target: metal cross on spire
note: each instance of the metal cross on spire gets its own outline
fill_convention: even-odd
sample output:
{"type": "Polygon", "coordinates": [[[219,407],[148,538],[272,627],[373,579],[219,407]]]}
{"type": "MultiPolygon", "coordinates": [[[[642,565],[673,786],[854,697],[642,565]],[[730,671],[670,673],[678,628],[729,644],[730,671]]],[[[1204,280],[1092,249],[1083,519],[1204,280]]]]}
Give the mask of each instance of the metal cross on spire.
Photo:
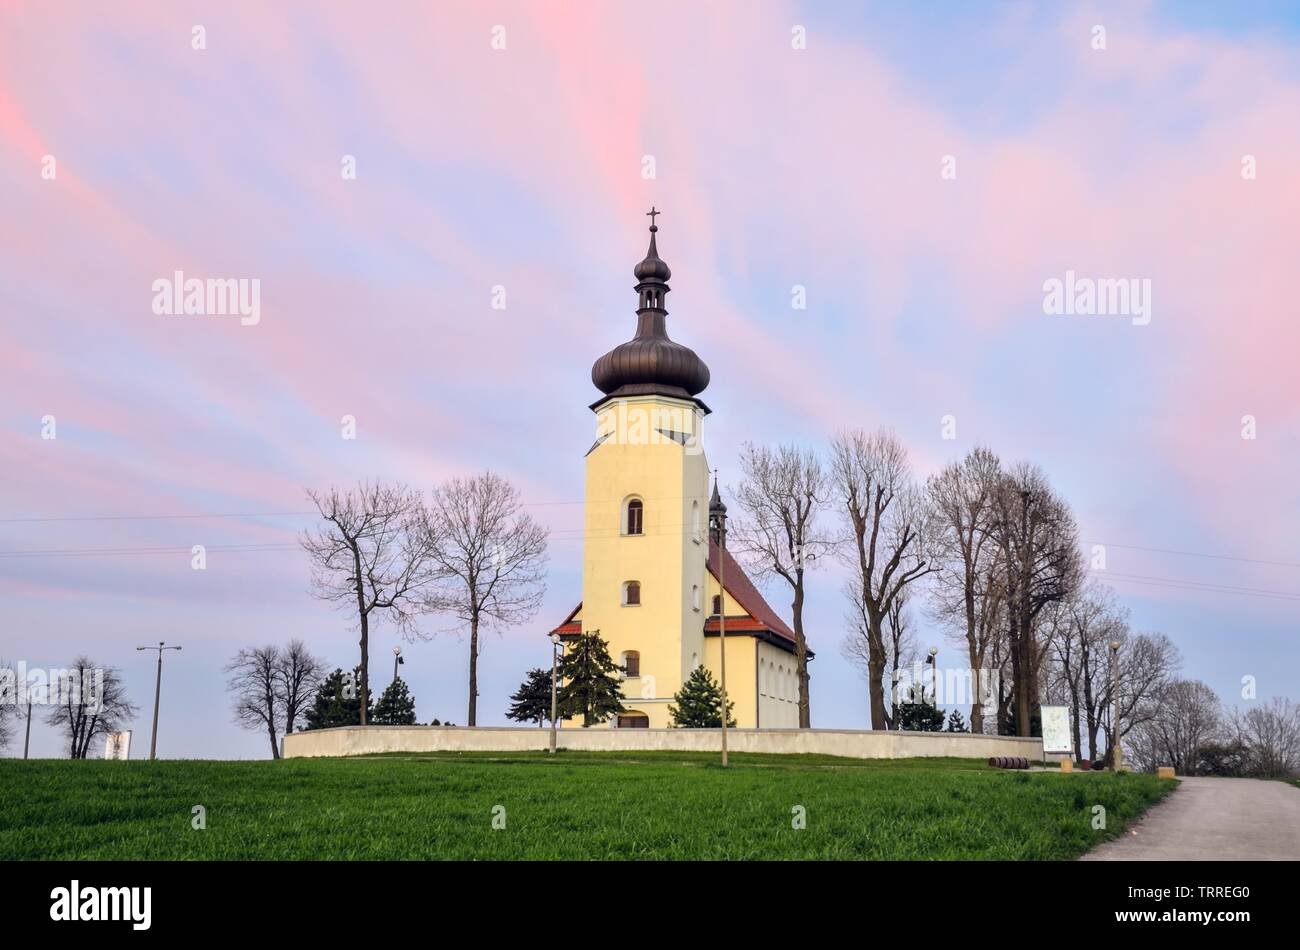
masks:
{"type": "Polygon", "coordinates": [[[663,212],[658,212],[653,205],[652,208],[646,215],[651,217],[651,230],[657,230],[657,227],[655,223],[655,217],[663,212]]]}

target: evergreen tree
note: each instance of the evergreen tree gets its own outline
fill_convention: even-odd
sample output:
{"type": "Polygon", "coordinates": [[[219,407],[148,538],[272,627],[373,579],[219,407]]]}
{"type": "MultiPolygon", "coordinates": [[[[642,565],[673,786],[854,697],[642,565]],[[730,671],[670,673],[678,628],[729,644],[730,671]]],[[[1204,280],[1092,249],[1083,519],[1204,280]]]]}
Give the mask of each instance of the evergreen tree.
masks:
{"type": "Polygon", "coordinates": [[[381,725],[416,725],[415,701],[404,681],[399,676],[386,688],[374,710],[373,718],[368,720],[381,725]]]}
{"type": "MultiPolygon", "coordinates": [[[[720,687],[705,667],[700,664],[691,674],[681,688],[674,696],[674,704],[669,709],[673,727],[684,728],[720,728],[722,724],[720,711],[722,698],[720,687]]],[[[727,725],[734,728],[734,703],[729,700],[727,704],[727,725]]]]}
{"type": "Polygon", "coordinates": [[[937,705],[927,701],[924,689],[920,690],[919,701],[917,688],[914,684],[909,690],[908,699],[900,705],[899,728],[904,731],[931,732],[943,731],[944,715],[937,705]]]}
{"type": "MultiPolygon", "coordinates": [[[[1008,709],[1006,716],[1000,724],[999,735],[1019,736],[1015,705],[1013,702],[1008,709]]],[[[1041,718],[1041,708],[1037,703],[1031,707],[1029,736],[1037,738],[1042,737],[1041,718]]]]}
{"type": "MultiPolygon", "coordinates": [[[[351,681],[346,680],[343,669],[337,669],[325,679],[315,697],[313,706],[306,713],[306,729],[317,729],[361,724],[359,691],[360,671],[358,667],[353,673],[351,681]]],[[[367,717],[369,721],[372,705],[367,705],[367,717]]]]}
{"type": "Polygon", "coordinates": [[[547,670],[537,668],[527,671],[525,680],[516,692],[510,698],[512,702],[507,718],[519,722],[536,722],[540,728],[544,721],[550,720],[551,710],[551,673],[547,670]]]}
{"type": "Polygon", "coordinates": [[[950,733],[963,733],[970,732],[962,715],[958,710],[954,709],[950,714],[947,721],[946,731],[950,733]]]}
{"type": "Polygon", "coordinates": [[[621,684],[618,675],[624,669],[610,658],[607,645],[597,631],[579,636],[562,659],[558,674],[565,682],[558,695],[560,715],[565,718],[582,717],[584,727],[596,725],[625,710],[621,700],[621,684]]]}

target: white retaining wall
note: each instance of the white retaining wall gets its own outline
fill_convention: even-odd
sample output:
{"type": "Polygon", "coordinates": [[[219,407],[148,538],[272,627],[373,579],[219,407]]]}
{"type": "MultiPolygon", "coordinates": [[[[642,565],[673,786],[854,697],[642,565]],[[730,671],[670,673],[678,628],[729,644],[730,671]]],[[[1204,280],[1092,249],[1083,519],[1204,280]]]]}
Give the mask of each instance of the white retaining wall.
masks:
{"type": "MultiPolygon", "coordinates": [[[[992,756],[1019,756],[1042,761],[1042,739],[963,734],[811,729],[728,729],[729,751],[784,754],[810,753],[857,758],[961,757],[982,759],[992,756]]],[[[548,749],[549,729],[522,727],[351,726],[294,733],[283,738],[284,758],[358,755],[389,752],[512,752],[548,749]]],[[[625,729],[569,727],[558,730],[557,746],[582,751],[719,751],[720,729],[625,729]]]]}

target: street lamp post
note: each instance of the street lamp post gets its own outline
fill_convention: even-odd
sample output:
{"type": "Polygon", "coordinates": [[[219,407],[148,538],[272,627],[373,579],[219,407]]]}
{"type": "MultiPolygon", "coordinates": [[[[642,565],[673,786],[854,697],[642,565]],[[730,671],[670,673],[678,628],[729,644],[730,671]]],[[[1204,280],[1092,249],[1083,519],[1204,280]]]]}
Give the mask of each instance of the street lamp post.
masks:
{"type": "Polygon", "coordinates": [[[1120,736],[1120,691],[1119,650],[1121,645],[1118,640],[1112,640],[1109,645],[1111,653],[1111,676],[1114,705],[1113,710],[1112,767],[1117,772],[1121,769],[1122,763],[1120,736]]]}
{"type": "Polygon", "coordinates": [[[556,754],[557,734],[557,672],[558,654],[562,636],[557,632],[552,632],[550,636],[553,645],[552,658],[551,697],[551,720],[549,742],[549,754],[556,754]]]}
{"type": "Polygon", "coordinates": [[[159,712],[161,674],[162,664],[162,655],[165,650],[181,650],[182,646],[166,646],[164,641],[160,641],[157,647],[149,646],[138,646],[137,651],[156,650],[158,654],[156,681],[155,700],[152,728],[150,760],[156,759],[156,746],[159,712]]]}
{"type": "Polygon", "coordinates": [[[929,651],[927,663],[928,662],[932,669],[932,707],[937,709],[937,664],[936,660],[938,648],[933,646],[929,651]]]}
{"type": "Polygon", "coordinates": [[[715,471],[714,485],[709,510],[710,532],[716,537],[719,553],[718,563],[719,597],[720,684],[721,702],[720,718],[721,728],[721,763],[724,768],[728,766],[727,722],[726,657],[725,632],[725,599],[726,595],[725,580],[726,508],[720,497],[715,471]]]}
{"type": "Polygon", "coordinates": [[[396,681],[398,677],[398,668],[399,664],[404,665],[404,660],[401,655],[402,652],[400,644],[393,647],[394,658],[394,671],[393,680],[396,681]]]}

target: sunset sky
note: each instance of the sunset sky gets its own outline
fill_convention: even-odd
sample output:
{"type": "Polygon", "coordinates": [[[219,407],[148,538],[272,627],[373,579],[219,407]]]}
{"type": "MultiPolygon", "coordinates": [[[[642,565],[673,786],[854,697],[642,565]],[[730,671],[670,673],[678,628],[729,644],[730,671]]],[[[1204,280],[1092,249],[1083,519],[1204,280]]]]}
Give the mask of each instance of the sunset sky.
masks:
{"type": "MultiPolygon", "coordinates": [[[[668,332],[709,363],[707,454],[730,485],[743,441],[823,446],[843,427],[893,427],[922,478],[977,444],[1040,466],[1073,507],[1085,546],[1106,545],[1105,573],[1139,630],[1167,633],[1183,652],[1184,671],[1238,704],[1241,677],[1256,676],[1260,696],[1298,696],[1300,350],[1300,16],[1283,4],[999,4],[661,3],[5,3],[0,13],[0,659],[57,668],[81,653],[122,670],[139,714],[134,755],[147,754],[154,660],[134,647],[163,640],[185,646],[165,659],[160,756],[264,757],[266,738],[233,725],[221,669],[238,648],[302,637],[334,667],[357,662],[349,619],[311,598],[298,533],[311,522],[305,489],[378,477],[421,487],[490,468],[517,484],[530,512],[552,530],[548,595],[536,622],[488,637],[481,662],[480,725],[498,725],[526,668],[549,664],[548,631],[581,599],[583,456],[593,438],[591,362],[635,330],[632,266],[646,253],[646,209],[660,208],[658,249],[673,271],[668,332]],[[1150,280],[1152,319],[1043,314],[1043,283],[1066,275],[1150,280]],[[152,284],[174,274],[261,281],[261,318],[155,315],[152,284]],[[207,570],[190,569],[193,544],[208,547],[207,570]],[[356,417],[357,439],[340,438],[343,416],[356,417]],[[956,417],[957,439],[942,439],[942,417],[956,417]],[[806,287],[807,309],[791,308],[794,286],[806,287]]],[[[814,574],[809,597],[813,725],[867,728],[866,684],[840,653],[847,607],[834,566],[814,574]]],[[[403,668],[421,719],[465,720],[468,643],[449,619],[429,617],[403,668]]],[[[382,630],[371,646],[376,688],[388,684],[396,635],[382,630]]],[[[959,647],[917,613],[921,639],[955,665],[959,647]]],[[[62,738],[38,721],[32,754],[60,755],[62,738]]],[[[770,587],[770,601],[788,616],[788,596],[770,587]]]]}

